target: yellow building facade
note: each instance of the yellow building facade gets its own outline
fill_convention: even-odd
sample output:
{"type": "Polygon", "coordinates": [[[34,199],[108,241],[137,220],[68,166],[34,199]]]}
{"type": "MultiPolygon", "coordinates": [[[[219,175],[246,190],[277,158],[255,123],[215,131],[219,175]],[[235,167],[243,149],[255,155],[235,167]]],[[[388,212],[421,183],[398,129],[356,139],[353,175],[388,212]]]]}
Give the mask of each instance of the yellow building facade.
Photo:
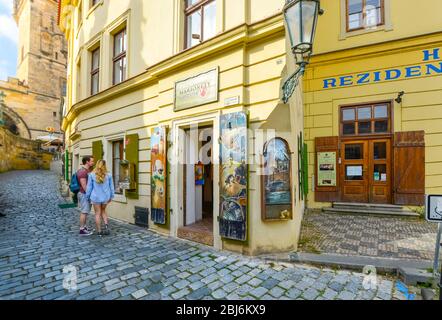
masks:
{"type": "MultiPolygon", "coordinates": [[[[436,0],[425,1],[416,6],[416,2],[395,0],[371,1],[372,5],[380,4],[380,25],[360,29],[357,25],[357,6],[349,7],[347,0],[337,1],[322,1],[321,5],[326,13],[320,17],[314,45],[314,52],[304,82],[304,95],[305,135],[309,152],[309,185],[308,208],[318,208],[331,206],[333,202],[351,202],[397,204],[411,207],[424,204],[424,194],[440,194],[442,189],[442,21],[438,13],[442,8],[442,3],[436,0]],[[335,164],[335,170],[331,170],[327,164],[335,164]],[[350,24],[356,24],[353,31],[350,24]]],[[[362,9],[367,16],[371,11],[362,9]]]]}
{"type": "Polygon", "coordinates": [[[298,179],[298,137],[303,132],[302,95],[297,90],[288,105],[281,102],[281,85],[295,67],[286,42],[282,11],[285,1],[244,0],[182,1],[146,1],[132,0],[110,1],[61,1],[59,22],[69,42],[68,105],[63,126],[66,134],[67,154],[70,170],[68,176],[79,167],[82,156],[87,155],[105,159],[118,187],[127,189],[118,193],[108,210],[111,217],[134,223],[139,212],[149,216],[148,229],[167,235],[209,244],[218,249],[250,254],[296,250],[304,205],[298,179]],[[265,155],[270,155],[274,143],[285,155],[273,161],[277,174],[261,175],[265,155]],[[191,16],[200,9],[207,18],[200,33],[191,16]],[[273,191],[285,199],[280,201],[268,198],[269,205],[262,201],[263,193],[273,191]],[[208,162],[203,162],[197,151],[209,145],[208,162]],[[184,164],[176,160],[185,158],[184,164]]]}
{"type": "Polygon", "coordinates": [[[108,209],[112,217],[132,223],[144,216],[149,229],[167,235],[204,243],[222,250],[229,250],[251,255],[296,250],[304,208],[329,208],[334,202],[392,204],[411,206],[423,205],[424,193],[440,193],[442,188],[442,132],[440,108],[442,104],[442,21],[438,16],[442,4],[437,0],[429,0],[414,9],[412,0],[337,0],[320,2],[325,13],[319,17],[313,53],[304,77],[287,105],[282,102],[282,84],[297,69],[285,32],[283,14],[284,0],[190,0],[156,1],[123,0],[119,1],[61,0],[59,23],[69,42],[68,85],[68,103],[63,126],[66,136],[68,176],[79,167],[82,155],[93,155],[97,159],[105,159],[120,191],[108,209]]]}

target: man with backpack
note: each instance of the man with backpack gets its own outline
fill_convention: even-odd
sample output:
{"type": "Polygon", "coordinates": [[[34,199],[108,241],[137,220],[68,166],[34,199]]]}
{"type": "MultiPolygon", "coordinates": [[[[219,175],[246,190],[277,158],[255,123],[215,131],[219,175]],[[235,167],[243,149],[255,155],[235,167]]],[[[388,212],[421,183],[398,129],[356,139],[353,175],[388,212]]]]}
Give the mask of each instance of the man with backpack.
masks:
{"type": "Polygon", "coordinates": [[[76,186],[75,189],[78,189],[78,204],[80,211],[80,230],[79,234],[87,236],[92,234],[87,228],[87,217],[91,210],[91,204],[86,196],[86,192],[88,180],[88,174],[91,172],[94,165],[94,158],[91,156],[86,156],[82,158],[82,162],[83,166],[76,173],[74,178],[73,176],[72,182],[76,178],[79,186],[76,186]]]}

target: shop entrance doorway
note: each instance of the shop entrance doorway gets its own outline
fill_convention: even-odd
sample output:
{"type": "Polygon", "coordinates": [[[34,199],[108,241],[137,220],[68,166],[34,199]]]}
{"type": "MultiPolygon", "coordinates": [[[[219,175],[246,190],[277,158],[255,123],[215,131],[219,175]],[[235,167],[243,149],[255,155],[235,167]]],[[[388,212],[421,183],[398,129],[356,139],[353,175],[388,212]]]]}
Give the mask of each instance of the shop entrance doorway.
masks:
{"type": "Polygon", "coordinates": [[[186,163],[181,164],[183,176],[183,226],[178,229],[178,237],[212,246],[213,246],[213,227],[214,193],[213,180],[214,175],[213,164],[213,125],[201,127],[195,127],[185,130],[183,154],[186,163]]]}
{"type": "Polygon", "coordinates": [[[377,203],[382,204],[392,204],[392,140],[391,103],[378,103],[357,106],[347,106],[341,108],[341,122],[340,129],[341,133],[340,152],[340,164],[341,198],[343,202],[377,203]]]}

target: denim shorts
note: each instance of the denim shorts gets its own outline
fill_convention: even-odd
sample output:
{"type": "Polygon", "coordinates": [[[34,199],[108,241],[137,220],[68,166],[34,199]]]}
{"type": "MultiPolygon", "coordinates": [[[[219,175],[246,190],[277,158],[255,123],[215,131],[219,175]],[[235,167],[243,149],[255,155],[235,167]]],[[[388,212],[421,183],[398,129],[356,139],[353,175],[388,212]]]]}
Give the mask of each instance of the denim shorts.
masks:
{"type": "Polygon", "coordinates": [[[88,200],[86,196],[87,195],[80,192],[78,194],[78,202],[79,208],[81,213],[88,214],[90,214],[91,210],[91,204],[88,200]]]}

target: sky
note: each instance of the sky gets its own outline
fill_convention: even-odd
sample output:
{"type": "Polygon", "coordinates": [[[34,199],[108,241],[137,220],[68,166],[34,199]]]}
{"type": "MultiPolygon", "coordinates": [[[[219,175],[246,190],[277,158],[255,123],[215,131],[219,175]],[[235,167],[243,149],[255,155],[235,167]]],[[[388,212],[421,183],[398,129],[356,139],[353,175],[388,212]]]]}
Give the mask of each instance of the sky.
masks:
{"type": "Polygon", "coordinates": [[[16,76],[17,45],[18,39],[18,33],[17,26],[12,16],[13,0],[0,0],[0,80],[6,80],[8,76],[16,76]]]}

